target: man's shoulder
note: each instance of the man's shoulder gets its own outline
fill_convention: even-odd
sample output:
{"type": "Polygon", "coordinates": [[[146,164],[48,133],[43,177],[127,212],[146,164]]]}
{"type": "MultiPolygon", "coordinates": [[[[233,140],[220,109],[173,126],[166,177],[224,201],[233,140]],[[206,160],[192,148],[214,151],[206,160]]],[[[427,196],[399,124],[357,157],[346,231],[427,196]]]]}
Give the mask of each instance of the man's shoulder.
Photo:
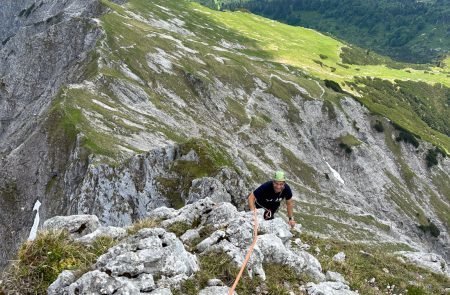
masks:
{"type": "Polygon", "coordinates": [[[284,189],[285,194],[289,196],[292,196],[292,191],[290,186],[286,183],[284,189]]]}
{"type": "Polygon", "coordinates": [[[272,182],[270,181],[268,181],[260,185],[257,189],[258,190],[263,191],[267,191],[265,190],[271,189],[272,185],[272,182]]]}

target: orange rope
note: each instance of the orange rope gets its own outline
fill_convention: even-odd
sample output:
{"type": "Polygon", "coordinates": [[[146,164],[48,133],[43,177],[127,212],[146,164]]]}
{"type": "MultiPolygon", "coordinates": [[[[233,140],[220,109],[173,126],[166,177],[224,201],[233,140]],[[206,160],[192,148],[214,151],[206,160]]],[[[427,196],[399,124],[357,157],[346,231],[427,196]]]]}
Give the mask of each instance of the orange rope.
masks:
{"type": "Polygon", "coordinates": [[[235,281],[228,294],[231,295],[233,294],[236,287],[249,260],[257,241],[258,220],[257,217],[257,210],[255,209],[252,211],[254,212],[253,216],[254,220],[254,224],[253,241],[246,255],[245,259],[241,268],[235,280],[235,281]]]}

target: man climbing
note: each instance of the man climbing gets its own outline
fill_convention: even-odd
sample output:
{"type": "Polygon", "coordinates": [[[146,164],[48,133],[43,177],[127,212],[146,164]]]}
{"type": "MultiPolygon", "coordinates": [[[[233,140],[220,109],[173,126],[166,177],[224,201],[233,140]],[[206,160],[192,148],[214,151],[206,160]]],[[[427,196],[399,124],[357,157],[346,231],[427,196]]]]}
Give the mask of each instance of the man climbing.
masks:
{"type": "Polygon", "coordinates": [[[255,210],[255,208],[261,208],[265,209],[264,215],[264,219],[267,220],[273,219],[275,213],[278,209],[282,200],[285,199],[286,201],[287,210],[289,221],[289,226],[294,227],[295,223],[293,216],[293,203],[291,187],[286,183],[284,171],[276,171],[272,180],[264,183],[257,188],[254,192],[250,193],[248,198],[250,210],[255,210]]]}

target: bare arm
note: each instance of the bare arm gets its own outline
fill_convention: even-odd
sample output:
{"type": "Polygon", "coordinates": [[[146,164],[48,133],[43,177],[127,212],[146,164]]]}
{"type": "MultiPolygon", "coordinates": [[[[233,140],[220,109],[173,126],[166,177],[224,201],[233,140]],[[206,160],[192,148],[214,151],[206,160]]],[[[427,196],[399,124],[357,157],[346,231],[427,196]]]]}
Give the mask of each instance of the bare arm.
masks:
{"type": "Polygon", "coordinates": [[[254,192],[251,192],[248,198],[248,200],[250,211],[254,211],[256,209],[255,204],[256,198],[253,193],[254,192]]]}
{"type": "Polygon", "coordinates": [[[290,219],[293,218],[293,212],[294,202],[292,197],[291,199],[287,200],[286,199],[287,212],[288,216],[290,219]]]}

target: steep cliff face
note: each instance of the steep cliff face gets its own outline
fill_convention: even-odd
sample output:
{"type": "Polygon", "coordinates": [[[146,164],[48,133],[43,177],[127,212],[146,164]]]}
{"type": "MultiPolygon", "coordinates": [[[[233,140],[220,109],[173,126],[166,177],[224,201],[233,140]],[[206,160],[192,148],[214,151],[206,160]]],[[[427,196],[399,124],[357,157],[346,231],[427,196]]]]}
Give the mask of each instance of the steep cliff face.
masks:
{"type": "MultiPolygon", "coordinates": [[[[101,16],[102,8],[98,2],[71,1],[62,5],[47,0],[29,10],[29,23],[14,22],[17,33],[1,47],[0,76],[2,80],[0,107],[2,118],[0,140],[2,175],[0,182],[1,209],[2,263],[13,253],[3,249],[14,249],[25,237],[33,221],[32,207],[38,198],[42,203],[41,217],[45,219],[56,214],[88,213],[97,215],[102,223],[108,225],[125,225],[162,205],[180,207],[203,196],[205,190],[215,191],[217,200],[231,201],[243,210],[248,192],[277,168],[286,170],[297,201],[296,218],[309,231],[350,240],[402,242],[419,249],[448,255],[449,235],[449,159],[439,155],[437,165],[428,168],[425,158],[432,145],[421,140],[419,147],[395,139],[404,131],[397,129],[386,119],[373,114],[347,94],[335,91],[326,83],[291,65],[274,61],[258,42],[220,24],[207,9],[192,3],[136,0],[122,5],[102,0],[106,13],[101,16]]],[[[19,15],[23,8],[11,7],[11,15],[19,15]]]]}
{"type": "Polygon", "coordinates": [[[1,34],[3,40],[0,50],[0,151],[1,162],[0,193],[2,205],[0,211],[0,235],[2,236],[0,265],[4,265],[6,259],[11,257],[17,246],[26,236],[33,221],[32,210],[34,202],[39,198],[48,204],[42,208],[44,216],[61,212],[65,205],[63,194],[57,197],[57,203],[53,202],[46,191],[46,185],[66,169],[65,164],[69,157],[71,150],[69,146],[50,141],[48,135],[48,109],[61,85],[71,81],[77,81],[83,73],[83,63],[87,58],[101,32],[92,17],[100,13],[101,7],[98,1],[20,1],[2,3],[1,34]]]}

